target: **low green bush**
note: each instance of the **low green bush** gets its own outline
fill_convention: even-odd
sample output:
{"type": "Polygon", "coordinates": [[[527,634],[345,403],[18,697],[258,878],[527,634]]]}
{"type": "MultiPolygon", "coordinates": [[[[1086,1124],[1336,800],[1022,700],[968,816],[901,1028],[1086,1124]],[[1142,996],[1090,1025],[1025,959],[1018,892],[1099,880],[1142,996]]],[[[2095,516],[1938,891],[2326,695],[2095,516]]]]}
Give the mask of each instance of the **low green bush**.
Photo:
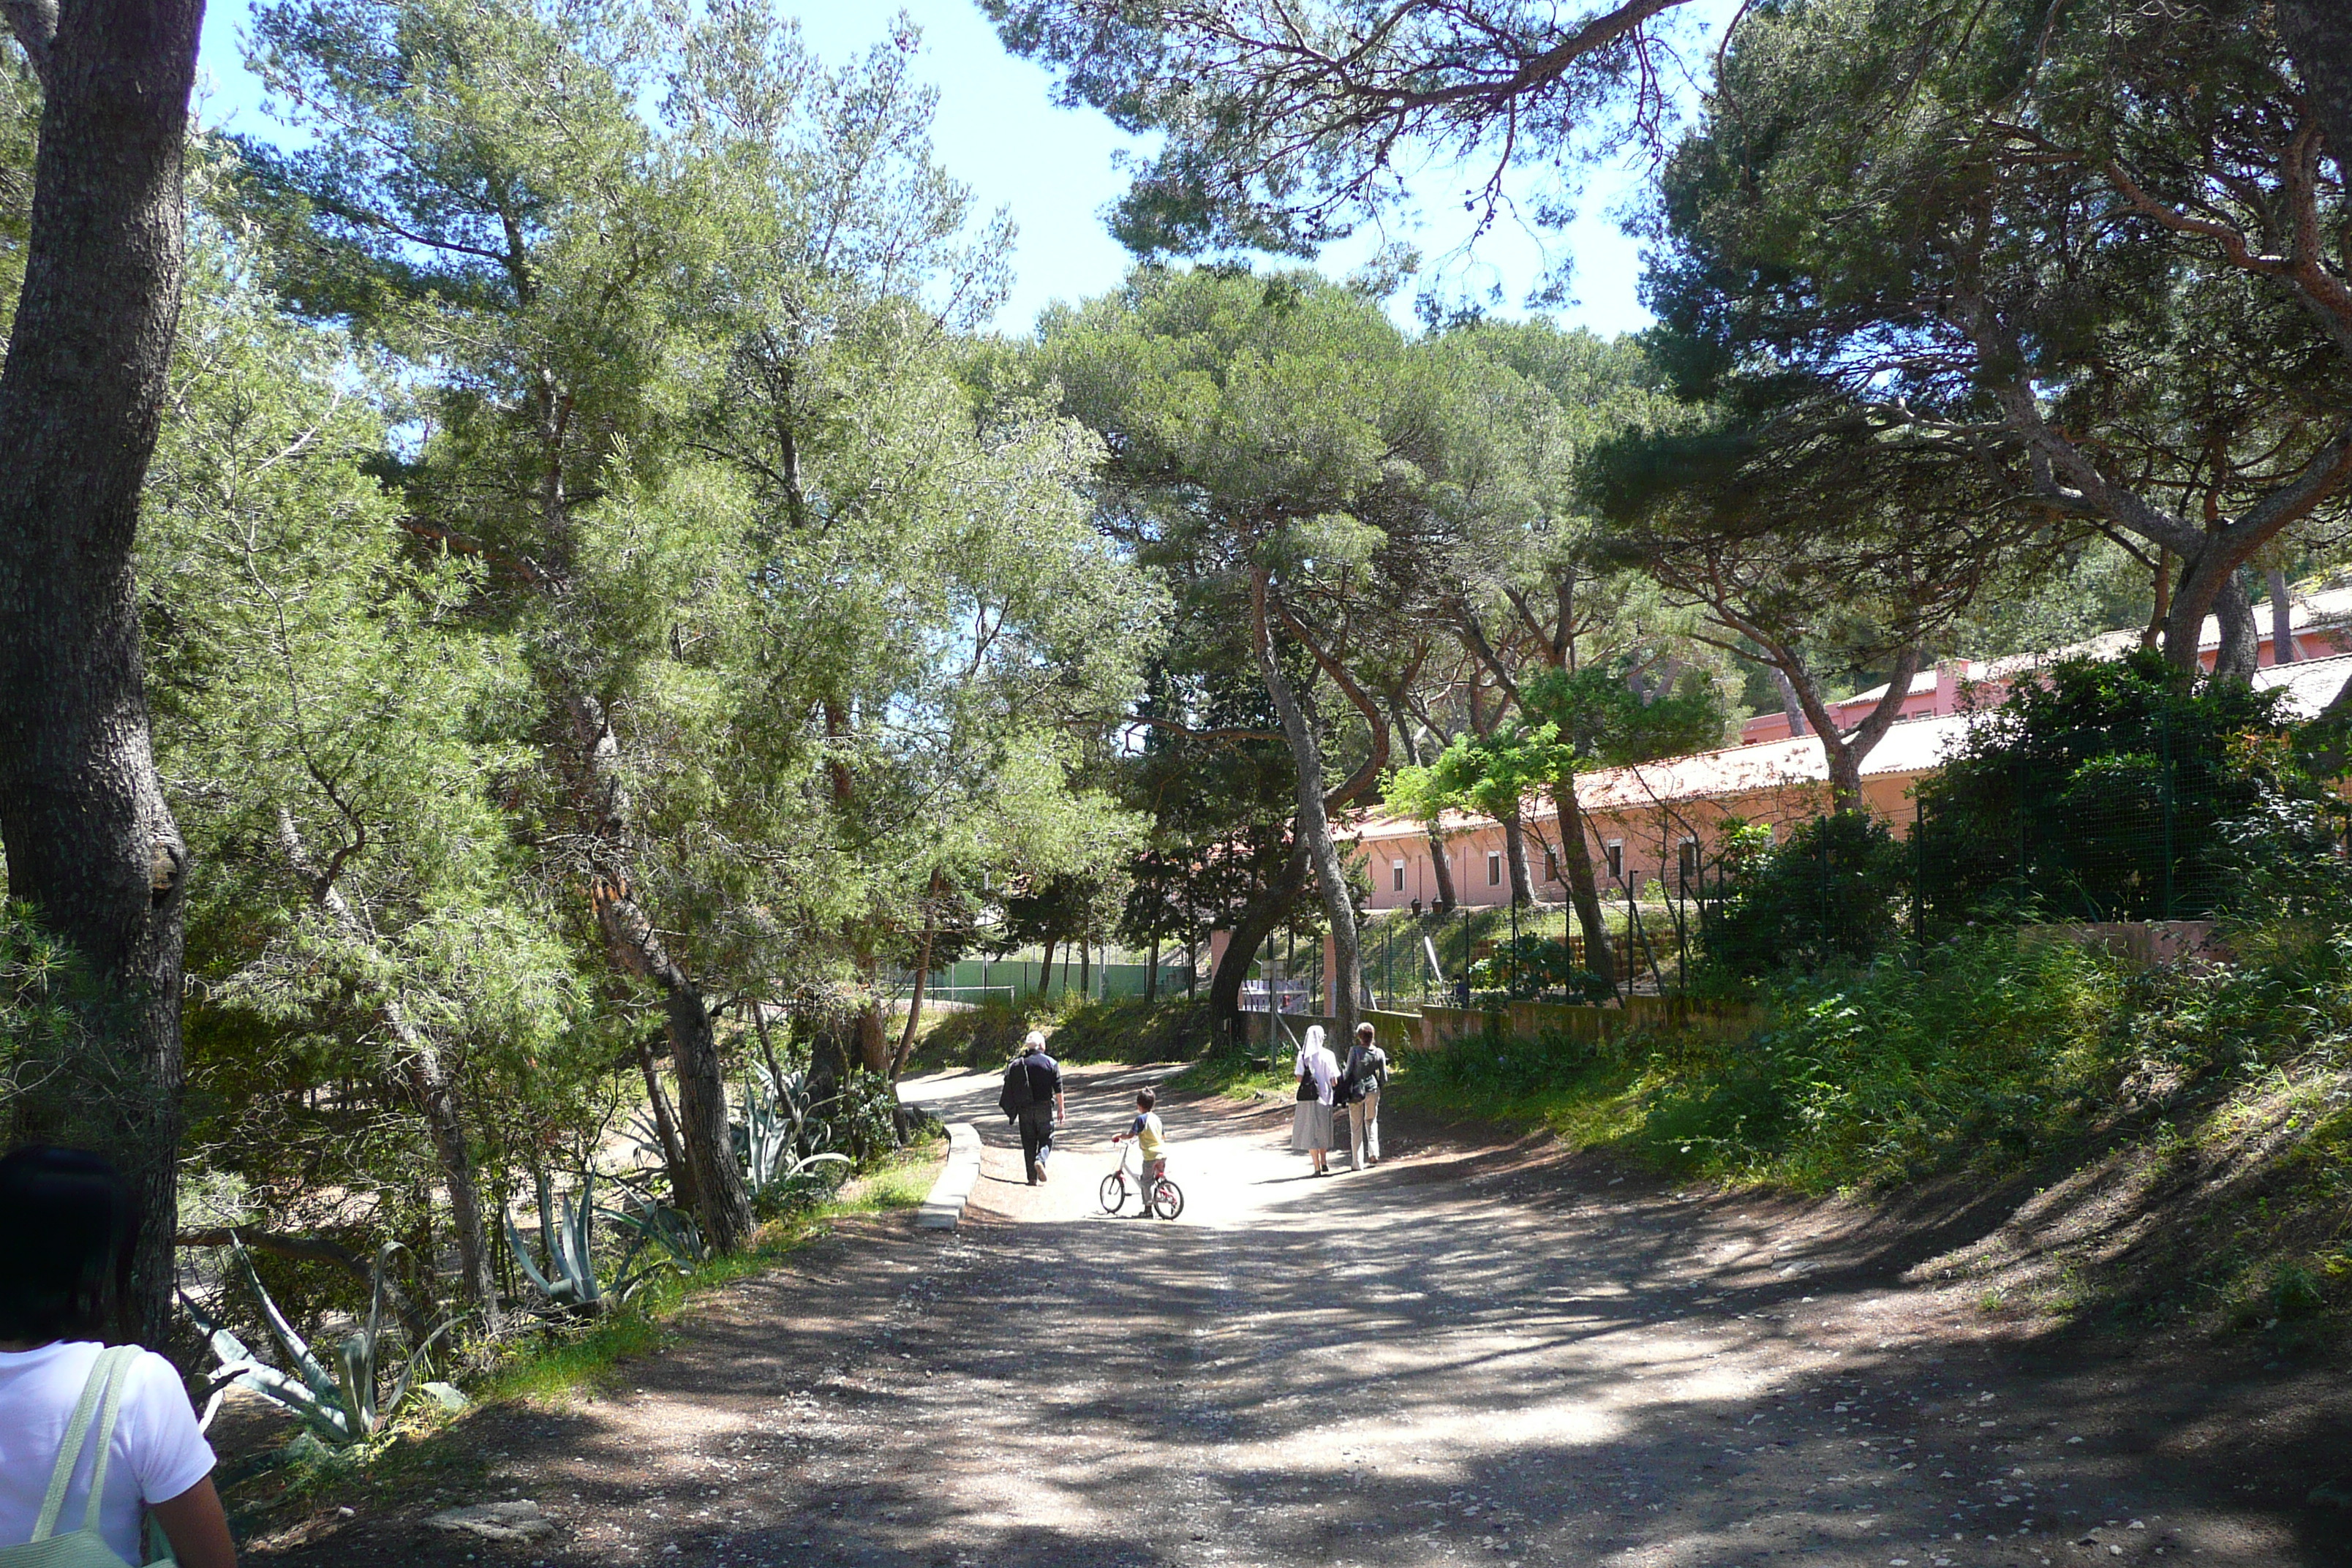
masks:
{"type": "Polygon", "coordinates": [[[1897,944],[1910,891],[1906,851],[1883,823],[1866,814],[1843,812],[1800,824],[1778,845],[1761,826],[1739,826],[1726,833],[1723,901],[1701,927],[1705,966],[1721,976],[1745,980],[1770,974],[1867,962],[1897,944]]]}

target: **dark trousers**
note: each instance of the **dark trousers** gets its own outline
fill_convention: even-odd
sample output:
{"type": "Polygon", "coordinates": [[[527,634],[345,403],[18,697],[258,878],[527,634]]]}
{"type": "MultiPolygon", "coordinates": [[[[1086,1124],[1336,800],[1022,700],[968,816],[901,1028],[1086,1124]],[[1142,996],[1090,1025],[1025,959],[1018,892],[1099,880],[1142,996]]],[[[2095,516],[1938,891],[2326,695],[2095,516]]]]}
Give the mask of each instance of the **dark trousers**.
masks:
{"type": "Polygon", "coordinates": [[[1042,1163],[1051,1154],[1054,1131],[1054,1107],[1049,1103],[1024,1107],[1018,1115],[1018,1122],[1024,1154],[1024,1173],[1031,1165],[1042,1163]]]}

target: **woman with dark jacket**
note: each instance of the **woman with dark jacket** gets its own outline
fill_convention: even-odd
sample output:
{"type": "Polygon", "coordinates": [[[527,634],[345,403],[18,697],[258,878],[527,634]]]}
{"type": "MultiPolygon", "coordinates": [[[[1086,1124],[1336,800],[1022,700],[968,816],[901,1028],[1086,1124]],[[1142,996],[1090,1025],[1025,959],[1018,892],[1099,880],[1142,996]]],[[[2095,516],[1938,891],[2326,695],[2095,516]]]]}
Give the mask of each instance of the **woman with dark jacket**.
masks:
{"type": "Polygon", "coordinates": [[[1376,1042],[1376,1031],[1371,1022],[1360,1023],[1339,1082],[1346,1106],[1350,1141],[1349,1153],[1351,1171],[1380,1163],[1379,1115],[1381,1095],[1389,1071],[1388,1057],[1376,1042]]]}

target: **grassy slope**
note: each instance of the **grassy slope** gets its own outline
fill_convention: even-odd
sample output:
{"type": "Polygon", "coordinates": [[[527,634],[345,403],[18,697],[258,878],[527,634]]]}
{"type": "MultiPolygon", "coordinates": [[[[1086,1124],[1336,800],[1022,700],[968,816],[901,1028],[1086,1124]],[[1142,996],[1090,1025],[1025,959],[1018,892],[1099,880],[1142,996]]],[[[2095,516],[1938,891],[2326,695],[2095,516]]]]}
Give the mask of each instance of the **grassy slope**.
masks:
{"type": "Polygon", "coordinates": [[[1956,1194],[2011,1187],[2033,1238],[1987,1237],[1961,1262],[2039,1310],[2136,1323],[2180,1321],[2320,1337],[2352,1301],[2352,939],[2247,933],[2248,963],[2231,972],[2137,974],[2070,947],[2021,947],[2007,937],[1980,938],[1905,965],[1784,985],[1772,996],[1772,1023],[1753,1040],[1725,1042],[1659,1033],[1602,1055],[1563,1042],[1473,1041],[1407,1064],[1399,1089],[1408,1101],[1439,1112],[1549,1128],[1575,1148],[1604,1152],[1676,1176],[1885,1200],[1944,1187],[1956,1194]]]}

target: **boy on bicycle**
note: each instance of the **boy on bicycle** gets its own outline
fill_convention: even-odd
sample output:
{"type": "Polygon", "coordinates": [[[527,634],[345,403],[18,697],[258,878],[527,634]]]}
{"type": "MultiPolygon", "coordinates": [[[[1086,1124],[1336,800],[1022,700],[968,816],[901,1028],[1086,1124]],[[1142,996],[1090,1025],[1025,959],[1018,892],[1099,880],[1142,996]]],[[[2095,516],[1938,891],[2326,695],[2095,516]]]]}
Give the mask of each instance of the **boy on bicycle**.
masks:
{"type": "Polygon", "coordinates": [[[1138,1141],[1141,1172],[1141,1190],[1146,1194],[1145,1215],[1150,1213],[1150,1196],[1156,1184],[1166,1173],[1164,1132],[1160,1120],[1155,1112],[1156,1091],[1148,1087],[1139,1091],[1136,1100],[1138,1113],[1126,1132],[1113,1136],[1112,1143],[1116,1145],[1132,1138],[1138,1141]]]}

